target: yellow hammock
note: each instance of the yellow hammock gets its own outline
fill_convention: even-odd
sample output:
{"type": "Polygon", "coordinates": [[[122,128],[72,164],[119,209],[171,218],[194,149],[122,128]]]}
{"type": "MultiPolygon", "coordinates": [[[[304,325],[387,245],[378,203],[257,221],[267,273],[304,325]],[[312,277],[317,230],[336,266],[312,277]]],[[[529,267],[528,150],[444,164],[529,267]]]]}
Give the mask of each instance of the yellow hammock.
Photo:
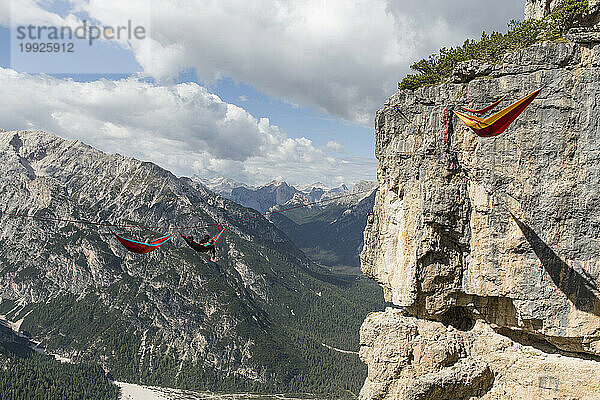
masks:
{"type": "Polygon", "coordinates": [[[455,111],[454,112],[461,120],[479,136],[484,137],[491,137],[496,136],[504,132],[508,127],[527,107],[535,98],[540,93],[542,89],[539,89],[534,92],[519,100],[513,104],[487,118],[483,119],[479,117],[472,116],[455,111]]]}

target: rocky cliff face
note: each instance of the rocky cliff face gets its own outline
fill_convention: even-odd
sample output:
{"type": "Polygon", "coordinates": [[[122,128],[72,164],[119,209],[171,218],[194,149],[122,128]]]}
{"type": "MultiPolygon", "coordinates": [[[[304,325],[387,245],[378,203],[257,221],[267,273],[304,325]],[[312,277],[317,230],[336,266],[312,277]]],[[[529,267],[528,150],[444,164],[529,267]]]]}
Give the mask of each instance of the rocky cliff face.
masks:
{"type": "Polygon", "coordinates": [[[550,14],[553,9],[557,6],[559,0],[527,0],[526,2],[524,15],[526,19],[541,19],[550,14]]]}
{"type": "Polygon", "coordinates": [[[455,70],[454,83],[400,92],[392,96],[376,116],[376,152],[380,187],[374,211],[365,231],[365,246],[361,256],[363,272],[381,284],[388,300],[403,308],[368,316],[361,330],[361,357],[370,370],[361,394],[361,399],[509,399],[600,398],[597,376],[600,372],[600,191],[600,127],[598,117],[600,98],[600,44],[587,41],[583,43],[543,43],[505,56],[503,62],[495,65],[465,63],[455,70]],[[459,105],[485,106],[501,95],[513,101],[541,87],[542,93],[505,133],[495,138],[479,138],[455,118],[446,118],[459,105]]]}
{"type": "MultiPolygon", "coordinates": [[[[524,15],[525,19],[541,19],[547,16],[559,6],[560,0],[527,0],[525,6],[524,15]]],[[[600,5],[600,0],[588,0],[588,6],[591,14],[595,14],[597,12],[600,5]]]]}

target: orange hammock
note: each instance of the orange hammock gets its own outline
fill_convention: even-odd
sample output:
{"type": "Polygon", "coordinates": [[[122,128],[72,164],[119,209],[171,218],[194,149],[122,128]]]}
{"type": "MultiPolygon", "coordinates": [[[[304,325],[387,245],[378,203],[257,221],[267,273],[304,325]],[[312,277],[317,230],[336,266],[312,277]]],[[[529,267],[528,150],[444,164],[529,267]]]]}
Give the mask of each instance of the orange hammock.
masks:
{"type": "Polygon", "coordinates": [[[503,97],[498,100],[490,105],[484,108],[480,109],[470,109],[465,107],[461,107],[464,111],[472,113],[481,114],[483,114],[491,110],[497,106],[505,97],[503,97]]]}
{"type": "Polygon", "coordinates": [[[478,117],[468,115],[455,111],[454,112],[460,119],[480,137],[491,137],[496,136],[504,132],[508,127],[527,107],[535,98],[540,93],[542,89],[539,89],[534,92],[519,100],[513,104],[485,119],[478,117]]]}

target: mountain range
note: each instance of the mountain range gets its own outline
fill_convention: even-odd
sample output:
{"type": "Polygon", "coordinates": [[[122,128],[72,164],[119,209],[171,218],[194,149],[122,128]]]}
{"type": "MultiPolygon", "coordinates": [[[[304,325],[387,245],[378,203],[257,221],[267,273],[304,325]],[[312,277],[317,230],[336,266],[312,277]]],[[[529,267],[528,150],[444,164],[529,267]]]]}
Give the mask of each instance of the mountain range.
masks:
{"type": "Polygon", "coordinates": [[[384,307],[380,289],[364,279],[331,273],[312,262],[282,231],[255,211],[216,194],[192,179],[177,177],[154,164],[115,154],[106,154],[78,141],[67,141],[45,132],[0,132],[0,166],[6,173],[0,184],[0,209],[4,212],[0,229],[0,312],[8,321],[19,322],[21,331],[51,351],[74,361],[98,363],[119,381],[194,389],[329,393],[341,398],[358,390],[367,371],[356,356],[330,350],[325,345],[351,350],[358,349],[358,329],[365,314],[384,307]],[[218,244],[218,263],[210,263],[205,255],[194,252],[178,237],[146,256],[127,252],[112,235],[112,230],[138,241],[172,232],[200,235],[217,231],[217,226],[229,227],[218,244]],[[77,223],[72,220],[134,226],[140,224],[155,228],[120,228],[77,223]],[[48,220],[16,217],[9,214],[56,219],[48,220]],[[181,226],[201,226],[205,228],[185,229],[181,226]]]}
{"type": "MultiPolygon", "coordinates": [[[[350,191],[345,184],[330,188],[319,182],[307,185],[299,185],[293,186],[284,181],[279,181],[275,180],[260,186],[252,186],[227,178],[222,177],[209,179],[195,178],[195,180],[201,183],[214,192],[233,201],[246,207],[252,208],[262,213],[268,212],[273,207],[279,205],[292,205],[313,203],[350,193],[350,191]]],[[[375,182],[367,182],[375,186],[375,182]]]]}
{"type": "Polygon", "coordinates": [[[373,208],[377,182],[362,181],[355,184],[351,190],[344,184],[330,188],[318,182],[313,184],[293,186],[281,181],[274,181],[258,187],[253,187],[225,178],[212,179],[200,180],[208,188],[238,203],[256,210],[262,213],[271,212],[305,204],[320,203],[300,208],[284,213],[269,214],[268,218],[314,261],[324,265],[335,267],[353,267],[354,273],[359,273],[360,260],[359,255],[363,246],[363,233],[366,225],[367,215],[373,208]]]}
{"type": "Polygon", "coordinates": [[[376,189],[371,189],[367,197],[353,196],[350,204],[341,201],[328,203],[318,208],[302,208],[283,213],[275,213],[268,215],[268,219],[287,235],[303,252],[313,260],[327,266],[334,267],[350,267],[343,270],[359,274],[360,261],[359,255],[363,247],[363,234],[367,221],[368,215],[373,209],[376,192],[376,189]],[[358,198],[359,202],[354,203],[358,198]]]}

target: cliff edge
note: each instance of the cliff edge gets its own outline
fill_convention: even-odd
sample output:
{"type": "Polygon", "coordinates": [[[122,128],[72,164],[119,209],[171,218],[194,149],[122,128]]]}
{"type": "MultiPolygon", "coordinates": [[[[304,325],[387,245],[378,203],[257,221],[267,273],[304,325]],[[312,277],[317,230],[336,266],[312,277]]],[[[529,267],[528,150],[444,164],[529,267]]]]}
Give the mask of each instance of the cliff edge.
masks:
{"type": "MultiPolygon", "coordinates": [[[[360,399],[600,399],[600,217],[600,127],[597,115],[600,107],[600,40],[574,35],[570,41],[541,43],[506,55],[499,64],[464,63],[456,69],[451,83],[395,93],[376,115],[376,151],[380,189],[365,232],[365,245],[361,257],[363,273],[382,285],[387,300],[400,307],[369,315],[361,328],[361,357],[370,370],[360,399]],[[460,105],[482,107],[493,102],[496,96],[506,96],[505,105],[539,88],[544,90],[505,133],[495,138],[479,138],[451,114],[460,105]]],[[[529,0],[527,11],[533,14],[535,3],[546,8],[545,2],[529,0]]]]}

